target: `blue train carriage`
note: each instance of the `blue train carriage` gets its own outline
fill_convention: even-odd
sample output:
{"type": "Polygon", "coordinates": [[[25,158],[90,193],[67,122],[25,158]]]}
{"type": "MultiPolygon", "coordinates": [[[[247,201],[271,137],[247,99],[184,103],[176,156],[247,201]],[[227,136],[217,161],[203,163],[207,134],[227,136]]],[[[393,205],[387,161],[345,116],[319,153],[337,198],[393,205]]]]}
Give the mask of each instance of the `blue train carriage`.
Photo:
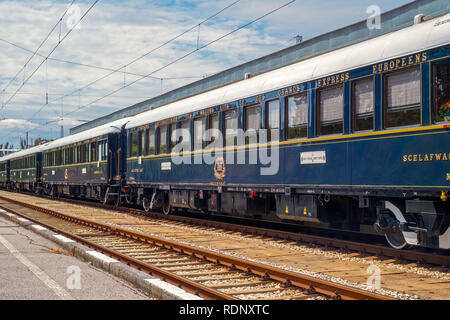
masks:
{"type": "Polygon", "coordinates": [[[41,170],[42,150],[42,146],[37,146],[28,149],[13,153],[4,157],[0,160],[4,165],[4,179],[5,183],[4,187],[19,191],[27,191],[39,193],[41,189],[41,170]]]}
{"type": "Polygon", "coordinates": [[[120,193],[120,187],[123,179],[122,144],[124,140],[122,138],[124,119],[54,141],[47,145],[43,152],[43,182],[46,193],[55,197],[66,196],[83,198],[98,199],[105,203],[113,202],[119,204],[120,197],[114,196],[120,193]]]}
{"type": "Polygon", "coordinates": [[[450,208],[447,199],[450,186],[450,138],[449,133],[450,107],[450,13],[429,21],[419,21],[413,26],[318,56],[179,101],[133,117],[126,127],[128,143],[127,162],[127,201],[144,206],[146,210],[162,208],[167,215],[173,209],[192,209],[270,219],[290,220],[306,225],[353,230],[358,232],[383,234],[393,247],[400,248],[411,245],[450,249],[450,208]]]}
{"type": "Polygon", "coordinates": [[[2,159],[5,157],[0,158],[0,188],[9,188],[10,172],[10,164],[9,160],[6,160],[2,159]]]}

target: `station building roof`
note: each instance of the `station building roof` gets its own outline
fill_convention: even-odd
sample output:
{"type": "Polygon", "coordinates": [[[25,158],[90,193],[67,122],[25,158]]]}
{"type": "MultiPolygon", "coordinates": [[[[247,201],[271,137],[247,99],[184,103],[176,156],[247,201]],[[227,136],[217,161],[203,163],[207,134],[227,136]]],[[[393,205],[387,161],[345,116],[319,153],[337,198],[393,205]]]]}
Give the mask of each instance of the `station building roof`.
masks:
{"type": "Polygon", "coordinates": [[[176,101],[244,79],[245,74],[249,73],[253,76],[286,66],[299,61],[373,38],[408,27],[414,24],[414,17],[419,14],[423,14],[430,19],[450,11],[450,0],[418,0],[382,14],[381,19],[381,29],[368,29],[366,20],[351,25],[313,38],[296,45],[221,72],[209,77],[192,83],[158,96],[75,127],[69,133],[74,134],[126,117],[138,114],[147,111],[151,108],[157,108],[176,101]]]}

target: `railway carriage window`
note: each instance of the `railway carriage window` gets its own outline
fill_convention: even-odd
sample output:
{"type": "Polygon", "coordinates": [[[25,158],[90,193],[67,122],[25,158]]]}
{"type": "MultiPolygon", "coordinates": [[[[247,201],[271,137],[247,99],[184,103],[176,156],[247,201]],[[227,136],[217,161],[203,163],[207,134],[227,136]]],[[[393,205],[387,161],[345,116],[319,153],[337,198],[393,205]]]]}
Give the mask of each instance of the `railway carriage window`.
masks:
{"type": "Polygon", "coordinates": [[[394,73],[386,76],[386,110],[385,123],[385,127],[388,128],[420,124],[421,91],[421,75],[420,68],[415,68],[407,71],[394,73]]]}
{"type": "Polygon", "coordinates": [[[90,146],[91,150],[91,157],[90,161],[93,162],[98,161],[98,155],[97,150],[98,152],[97,146],[97,142],[95,141],[96,142],[92,142],[90,146]]]}
{"type": "Polygon", "coordinates": [[[80,145],[80,159],[79,159],[80,161],[78,162],[83,163],[87,161],[85,161],[85,157],[86,145],[84,144],[82,145],[80,145]]]}
{"type": "Polygon", "coordinates": [[[70,147],[69,152],[69,162],[70,164],[74,164],[74,147],[70,147]]]}
{"type": "Polygon", "coordinates": [[[172,152],[175,146],[178,142],[177,135],[176,136],[177,130],[177,125],[178,124],[174,123],[170,125],[169,133],[170,131],[169,142],[170,143],[169,148],[170,152],[172,152]]]}
{"type": "Polygon", "coordinates": [[[159,128],[158,133],[159,137],[158,142],[158,154],[166,154],[167,152],[167,125],[164,125],[159,128]]]}
{"type": "Polygon", "coordinates": [[[171,153],[173,149],[177,143],[177,134],[176,136],[177,125],[176,123],[169,125],[169,135],[170,133],[169,140],[169,149],[171,153]]]}
{"type": "Polygon", "coordinates": [[[190,151],[191,142],[190,135],[190,120],[186,120],[186,121],[181,122],[177,132],[177,133],[176,137],[172,136],[172,139],[175,139],[176,143],[173,147],[177,144],[183,144],[177,148],[179,149],[177,150],[181,150],[181,147],[185,153],[185,151],[190,151]]]}
{"type": "Polygon", "coordinates": [[[81,156],[81,145],[80,145],[76,147],[77,153],[77,163],[81,163],[82,162],[81,159],[82,161],[81,156]]]}
{"type": "Polygon", "coordinates": [[[57,151],[56,154],[56,165],[58,166],[62,164],[62,149],[61,149],[57,151]]]}
{"type": "Polygon", "coordinates": [[[450,62],[449,62],[436,65],[434,75],[435,75],[434,84],[434,89],[435,105],[434,110],[435,118],[435,122],[450,121],[450,62]]]}
{"type": "Polygon", "coordinates": [[[237,141],[238,119],[238,111],[236,110],[232,110],[227,112],[224,114],[224,122],[225,142],[225,146],[235,146],[237,145],[237,141]]]}
{"type": "Polygon", "coordinates": [[[67,163],[65,164],[73,164],[74,162],[74,160],[73,147],[69,147],[68,150],[68,157],[66,161],[67,163]]]}
{"type": "Polygon", "coordinates": [[[130,133],[130,157],[134,157],[138,156],[139,140],[138,132],[132,132],[134,133],[130,133]]]}
{"type": "Polygon", "coordinates": [[[260,104],[256,106],[252,106],[244,108],[245,120],[245,143],[246,145],[250,144],[254,144],[258,143],[259,139],[261,124],[261,109],[260,104]]]}
{"type": "Polygon", "coordinates": [[[343,134],[343,86],[332,88],[319,91],[319,113],[320,115],[319,120],[320,122],[319,127],[319,135],[343,134]]]}
{"type": "Polygon", "coordinates": [[[294,96],[288,98],[287,123],[288,121],[287,132],[287,139],[292,139],[303,138],[307,137],[308,133],[308,98],[307,93],[305,93],[294,96]]]}
{"type": "Polygon", "coordinates": [[[103,161],[104,159],[103,160],[103,155],[104,141],[99,141],[98,144],[98,151],[99,161],[103,161]]]}
{"type": "Polygon", "coordinates": [[[204,141],[203,137],[206,130],[206,119],[205,117],[201,117],[194,120],[194,150],[202,150],[204,149],[206,145],[206,141],[204,141]]]}
{"type": "Polygon", "coordinates": [[[89,162],[89,144],[87,143],[83,145],[84,147],[84,159],[83,159],[84,161],[82,162],[86,163],[89,162]]]}
{"type": "Polygon", "coordinates": [[[104,156],[103,154],[104,160],[108,160],[109,149],[107,148],[109,148],[108,144],[108,140],[105,140],[104,143],[104,156]]]}
{"type": "Polygon", "coordinates": [[[155,129],[149,129],[147,132],[147,139],[148,143],[147,155],[154,155],[155,153],[155,129]]]}
{"type": "Polygon", "coordinates": [[[139,156],[144,156],[146,152],[146,143],[145,139],[146,139],[145,131],[139,131],[139,156]]]}
{"type": "Polygon", "coordinates": [[[217,114],[211,115],[210,114],[209,122],[210,126],[208,131],[209,135],[208,140],[208,144],[207,149],[212,149],[216,147],[222,148],[222,145],[220,145],[222,142],[219,137],[220,133],[219,129],[219,114],[215,113],[217,114]]]}
{"type": "Polygon", "coordinates": [[[266,129],[267,127],[267,141],[269,142],[276,141],[274,142],[279,141],[280,117],[280,107],[279,100],[273,100],[275,101],[270,101],[267,105],[266,114],[267,124],[266,129]]]}
{"type": "Polygon", "coordinates": [[[374,112],[374,99],[373,78],[356,81],[353,85],[354,118],[353,123],[354,127],[354,131],[373,130],[374,112]]]}

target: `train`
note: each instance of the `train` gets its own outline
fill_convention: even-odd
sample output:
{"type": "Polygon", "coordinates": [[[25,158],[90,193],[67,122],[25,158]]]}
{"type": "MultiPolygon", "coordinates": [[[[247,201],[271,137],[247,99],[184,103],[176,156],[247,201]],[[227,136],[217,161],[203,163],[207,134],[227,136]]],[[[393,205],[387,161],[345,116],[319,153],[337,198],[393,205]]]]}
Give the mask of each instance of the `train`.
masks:
{"type": "Polygon", "coordinates": [[[0,158],[0,187],[20,191],[27,191],[58,197],[88,198],[115,205],[130,204],[142,206],[144,210],[160,210],[166,214],[178,211],[220,214],[289,222],[310,227],[348,230],[364,234],[381,234],[393,248],[420,247],[450,250],[450,202],[447,198],[450,188],[450,13],[430,20],[418,18],[412,26],[312,57],[257,75],[247,74],[242,80],[204,92],[131,116],[0,158]]]}

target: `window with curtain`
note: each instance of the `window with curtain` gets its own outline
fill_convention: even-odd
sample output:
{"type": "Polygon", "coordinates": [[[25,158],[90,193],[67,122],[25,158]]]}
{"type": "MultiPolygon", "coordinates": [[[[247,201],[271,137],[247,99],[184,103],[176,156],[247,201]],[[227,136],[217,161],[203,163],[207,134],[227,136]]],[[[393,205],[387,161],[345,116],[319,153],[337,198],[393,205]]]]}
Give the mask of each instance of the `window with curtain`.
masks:
{"type": "Polygon", "coordinates": [[[362,131],[373,130],[374,126],[374,97],[373,78],[369,78],[356,81],[353,85],[354,116],[353,124],[354,126],[354,131],[362,131]]]}
{"type": "Polygon", "coordinates": [[[136,157],[138,156],[139,142],[139,134],[136,130],[135,132],[130,133],[130,157],[136,157]]]}
{"type": "Polygon", "coordinates": [[[182,147],[182,149],[186,151],[186,150],[190,150],[190,122],[191,121],[187,120],[186,121],[180,122],[178,127],[176,123],[172,124],[171,127],[171,152],[174,152],[175,147],[179,144],[183,144],[177,147],[179,151],[182,147]]]}
{"type": "Polygon", "coordinates": [[[319,135],[343,134],[343,106],[344,102],[343,95],[343,86],[331,88],[319,91],[319,135]]]}
{"type": "Polygon", "coordinates": [[[237,144],[237,140],[238,118],[238,114],[237,110],[233,110],[226,112],[224,115],[224,122],[225,142],[225,146],[236,146],[237,144]]]}
{"type": "Polygon", "coordinates": [[[220,132],[219,131],[219,114],[212,114],[214,115],[210,115],[209,122],[209,134],[207,146],[207,149],[213,149],[215,144],[218,148],[222,147],[222,142],[218,141],[220,132]]]}
{"type": "MultiPolygon", "coordinates": [[[[91,145],[91,162],[93,162],[98,161],[97,144],[97,142],[92,142],[91,145]]],[[[68,158],[68,152],[66,155],[66,162],[68,158]]]]}
{"type": "Polygon", "coordinates": [[[158,132],[159,130],[158,149],[158,154],[163,154],[167,153],[167,125],[165,125],[160,127],[159,128],[158,132]]]}
{"type": "Polygon", "coordinates": [[[206,130],[206,119],[205,117],[201,117],[194,120],[194,133],[193,131],[194,137],[194,150],[201,150],[205,148],[205,146],[206,142],[203,140],[203,136],[206,130]]]}
{"type": "Polygon", "coordinates": [[[258,143],[259,139],[259,135],[261,126],[261,109],[260,104],[256,106],[249,106],[244,109],[245,121],[245,144],[254,144],[258,143]]]}
{"type": "Polygon", "coordinates": [[[421,89],[421,75],[420,68],[417,67],[412,69],[387,75],[385,79],[386,81],[386,98],[385,127],[388,128],[415,125],[420,124],[421,89]]]}
{"type": "Polygon", "coordinates": [[[150,129],[146,131],[147,139],[146,137],[147,147],[146,154],[149,155],[154,155],[155,153],[155,129],[150,129]]]}
{"type": "Polygon", "coordinates": [[[146,147],[146,143],[145,139],[146,139],[145,131],[139,131],[139,148],[138,155],[140,156],[144,156],[146,151],[145,152],[146,147]]]}
{"type": "Polygon", "coordinates": [[[287,121],[288,125],[287,132],[287,139],[291,139],[302,138],[307,137],[308,133],[308,97],[306,93],[294,96],[288,98],[287,103],[287,121]]]}
{"type": "Polygon", "coordinates": [[[266,110],[267,136],[267,141],[270,142],[275,142],[279,141],[280,135],[280,105],[279,100],[274,100],[269,102],[268,102],[266,110]]]}

